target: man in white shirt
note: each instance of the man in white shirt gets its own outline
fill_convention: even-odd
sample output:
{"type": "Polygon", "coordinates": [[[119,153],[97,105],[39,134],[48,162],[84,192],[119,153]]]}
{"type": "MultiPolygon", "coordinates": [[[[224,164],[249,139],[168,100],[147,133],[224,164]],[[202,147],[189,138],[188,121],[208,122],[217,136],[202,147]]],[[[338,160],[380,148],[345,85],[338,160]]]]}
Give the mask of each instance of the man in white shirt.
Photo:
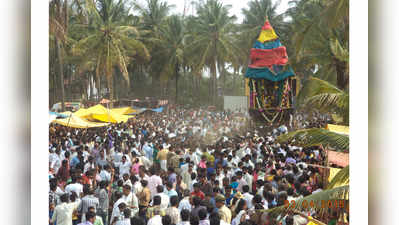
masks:
{"type": "Polygon", "coordinates": [[[182,210],[180,214],[181,218],[181,221],[175,225],[190,225],[190,210],[192,209],[185,209],[183,210],[182,210]]]}
{"type": "Polygon", "coordinates": [[[77,182],[77,181],[76,177],[72,177],[71,179],[72,179],[71,183],[66,186],[65,188],[65,192],[67,192],[70,196],[72,193],[72,191],[76,193],[80,199],[81,195],[82,197],[83,189],[83,185],[77,182]]]}
{"type": "Polygon", "coordinates": [[[67,203],[69,202],[69,196],[68,194],[64,194],[60,197],[61,201],[61,204],[57,205],[54,210],[54,213],[52,217],[50,222],[54,224],[55,223],[58,225],[72,225],[72,215],[74,211],[78,208],[80,201],[76,201],[71,203],[67,203]]]}
{"type": "Polygon", "coordinates": [[[123,190],[123,194],[122,198],[125,203],[126,201],[127,208],[129,208],[131,212],[131,216],[129,217],[133,217],[138,213],[139,209],[138,204],[138,200],[135,194],[131,192],[131,186],[127,185],[124,185],[123,190]]]}
{"type": "Polygon", "coordinates": [[[90,170],[92,169],[96,169],[95,168],[94,158],[91,156],[88,157],[88,162],[84,165],[84,169],[83,173],[85,173],[90,170]]]}
{"type": "Polygon", "coordinates": [[[120,178],[122,178],[124,174],[128,174],[130,176],[131,163],[127,161],[127,158],[124,154],[122,157],[122,161],[118,164],[119,170],[120,178]]]}
{"type": "Polygon", "coordinates": [[[116,148],[116,150],[114,154],[112,156],[114,164],[115,163],[120,163],[122,159],[123,154],[122,154],[120,149],[118,148],[116,148]]]}
{"type": "Polygon", "coordinates": [[[126,208],[125,210],[124,208],[123,215],[124,218],[120,220],[119,220],[114,224],[116,225],[131,225],[130,220],[131,216],[132,218],[131,214],[131,210],[129,208],[126,208]]]}
{"type": "Polygon", "coordinates": [[[157,188],[157,192],[159,193],[155,194],[161,197],[161,203],[160,208],[164,210],[166,210],[168,208],[169,204],[169,197],[168,195],[164,193],[164,187],[162,185],[158,185],[157,188]]]}
{"type": "MultiPolygon", "coordinates": [[[[55,151],[55,153],[50,153],[49,159],[50,163],[50,169],[51,167],[54,171],[54,174],[57,174],[58,170],[61,166],[60,151],[58,147],[55,151]]],[[[52,151],[53,150],[49,151],[52,152],[52,151]]]]}
{"type": "Polygon", "coordinates": [[[162,223],[162,217],[160,215],[160,209],[154,209],[154,216],[150,219],[149,220],[147,224],[148,225],[161,225],[162,223]]]}
{"type": "Polygon", "coordinates": [[[110,223],[111,225],[113,222],[114,221],[118,221],[120,219],[123,212],[127,207],[126,208],[126,204],[122,198],[119,198],[114,204],[114,205],[111,216],[110,223]]]}
{"type": "Polygon", "coordinates": [[[110,182],[111,178],[111,169],[109,165],[105,165],[102,169],[99,175],[100,177],[100,181],[106,181],[110,182]]]}
{"type": "MultiPolygon", "coordinates": [[[[187,189],[186,188],[183,192],[183,194],[184,198],[179,202],[179,204],[178,208],[181,213],[183,211],[181,210],[186,210],[191,211],[192,207],[190,203],[190,191],[187,189]]],[[[183,218],[182,219],[184,222],[183,218]]]]}
{"type": "Polygon", "coordinates": [[[157,193],[156,187],[159,185],[162,185],[162,180],[158,174],[159,172],[155,169],[153,168],[151,172],[152,176],[148,179],[148,188],[150,189],[151,193],[151,200],[157,193]]]}
{"type": "Polygon", "coordinates": [[[242,171],[238,171],[237,173],[236,171],[237,182],[238,180],[238,185],[237,190],[241,192],[243,192],[242,188],[243,188],[244,185],[248,185],[244,178],[242,176],[242,171]]]}
{"type": "MultiPolygon", "coordinates": [[[[249,190],[252,190],[253,177],[249,172],[249,168],[247,167],[246,169],[245,166],[243,171],[244,173],[243,177],[249,187],[249,190]]],[[[250,172],[252,172],[251,170],[250,172]]]]}
{"type": "Polygon", "coordinates": [[[246,186],[243,186],[243,194],[244,200],[246,200],[247,205],[248,209],[251,209],[253,205],[252,202],[252,201],[254,197],[253,195],[249,193],[249,189],[250,189],[248,185],[244,185],[246,186]]]}

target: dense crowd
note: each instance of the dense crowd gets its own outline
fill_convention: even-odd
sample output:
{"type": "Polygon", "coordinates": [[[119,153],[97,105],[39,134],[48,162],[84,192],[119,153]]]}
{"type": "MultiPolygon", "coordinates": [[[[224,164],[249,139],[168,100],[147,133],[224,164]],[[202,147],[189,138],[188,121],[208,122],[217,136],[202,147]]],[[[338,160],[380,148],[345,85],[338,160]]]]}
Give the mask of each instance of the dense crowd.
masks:
{"type": "MultiPolygon", "coordinates": [[[[216,112],[200,109],[171,109],[164,113],[141,114],[125,123],[100,128],[76,129],[51,124],[49,130],[49,178],[50,182],[49,201],[49,223],[56,225],[95,224],[136,225],[218,225],[283,224],[288,225],[309,223],[307,218],[297,214],[284,216],[278,220],[266,213],[260,214],[256,212],[262,209],[269,209],[284,205],[286,200],[290,201],[322,191],[323,183],[322,170],[308,165],[322,164],[325,158],[323,151],[316,147],[310,148],[295,147],[292,143],[278,143],[275,138],[281,133],[287,132],[287,127],[283,126],[263,135],[258,130],[248,126],[247,115],[236,112],[216,112]]],[[[338,219],[332,216],[331,221],[338,219]]]]}

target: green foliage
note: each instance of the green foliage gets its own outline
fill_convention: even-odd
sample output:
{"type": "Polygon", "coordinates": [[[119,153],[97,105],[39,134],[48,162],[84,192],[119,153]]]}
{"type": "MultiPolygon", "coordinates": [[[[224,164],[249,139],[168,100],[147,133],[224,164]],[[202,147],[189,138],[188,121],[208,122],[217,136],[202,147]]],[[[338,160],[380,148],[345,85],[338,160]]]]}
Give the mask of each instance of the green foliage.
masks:
{"type": "Polygon", "coordinates": [[[305,83],[299,94],[298,99],[299,104],[304,108],[317,108],[319,111],[327,113],[336,113],[343,117],[344,124],[349,126],[349,93],[340,89],[326,81],[314,77],[310,77],[305,83]]]}
{"type": "MultiPolygon", "coordinates": [[[[231,7],[220,0],[197,0],[190,2],[194,8],[181,15],[172,14],[173,5],[169,4],[167,0],[146,0],[141,2],[125,0],[76,0],[64,1],[53,0],[49,2],[50,48],[50,76],[51,92],[61,90],[59,71],[60,61],[64,66],[64,76],[67,81],[66,92],[67,99],[72,97],[71,84],[78,85],[85,91],[88,84],[93,85],[98,89],[102,89],[101,84],[106,82],[109,89],[114,89],[117,96],[153,96],[166,98],[178,95],[175,91],[180,91],[182,96],[178,97],[183,103],[188,98],[201,100],[204,104],[217,104],[217,88],[222,88],[224,94],[238,95],[244,93],[243,77],[248,63],[249,51],[267,17],[282,42],[287,47],[290,63],[301,80],[307,80],[313,76],[337,86],[341,90],[347,90],[349,55],[348,47],[349,33],[348,0],[306,0],[292,1],[288,10],[280,15],[276,10],[281,2],[269,0],[252,0],[242,9],[243,21],[238,21],[231,13],[231,7]],[[60,42],[61,59],[57,58],[57,48],[55,40],[60,42]]],[[[329,91],[324,93],[320,89],[317,94],[306,95],[300,102],[308,107],[314,107],[326,111],[332,110],[342,116],[346,122],[349,96],[348,92],[329,91]]],[[[316,93],[314,86],[307,81],[302,86],[316,93]]],[[[59,100],[60,93],[50,94],[59,100]]]]}
{"type": "Polygon", "coordinates": [[[346,166],[346,167],[340,170],[334,177],[329,184],[328,183],[327,189],[333,189],[335,187],[342,186],[340,185],[345,184],[349,182],[349,166],[346,166]]]}
{"type": "MultiPolygon", "coordinates": [[[[349,200],[349,185],[345,185],[331,189],[328,189],[296,200],[295,204],[290,204],[289,207],[281,206],[267,210],[261,210],[268,213],[272,216],[284,215],[295,210],[296,211],[309,211],[310,205],[309,207],[310,202],[314,202],[313,203],[318,206],[312,207],[317,213],[321,214],[325,212],[329,209],[328,204],[329,200],[334,206],[334,202],[337,200],[339,205],[339,200],[349,200]],[[321,206],[322,202],[326,203],[325,204],[325,208],[321,206]]],[[[345,203],[345,205],[349,203],[345,203]]]]}
{"type": "Polygon", "coordinates": [[[278,137],[278,141],[282,142],[286,142],[290,141],[295,140],[295,143],[301,146],[306,147],[323,145],[324,146],[328,146],[338,151],[347,151],[349,148],[349,135],[340,134],[321,128],[311,128],[309,129],[304,129],[290,132],[287,134],[282,135],[278,137]]]}
{"type": "Polygon", "coordinates": [[[124,25],[124,18],[130,10],[125,8],[126,1],[121,0],[117,2],[110,0],[102,0],[95,2],[92,0],[86,0],[87,6],[88,16],[91,22],[89,25],[89,32],[88,36],[78,41],[73,48],[72,53],[87,62],[96,62],[96,76],[98,77],[105,74],[110,92],[110,98],[113,99],[113,70],[116,66],[121,72],[123,77],[126,81],[128,86],[130,81],[127,69],[128,64],[135,60],[142,60],[146,61],[150,59],[149,53],[145,45],[138,39],[139,35],[137,28],[129,25],[124,25]]]}

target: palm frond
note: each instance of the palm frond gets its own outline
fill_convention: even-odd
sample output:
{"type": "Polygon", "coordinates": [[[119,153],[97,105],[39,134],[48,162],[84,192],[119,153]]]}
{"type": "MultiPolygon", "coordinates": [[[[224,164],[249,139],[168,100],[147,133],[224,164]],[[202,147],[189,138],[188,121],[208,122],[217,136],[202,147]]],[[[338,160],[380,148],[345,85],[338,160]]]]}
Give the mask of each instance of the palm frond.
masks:
{"type": "Polygon", "coordinates": [[[326,212],[331,208],[335,208],[334,204],[338,204],[336,208],[339,208],[339,204],[341,204],[344,200],[344,208],[348,206],[349,194],[349,185],[344,185],[346,186],[342,186],[326,190],[310,195],[300,199],[295,200],[295,202],[274,208],[266,210],[258,210],[261,212],[265,212],[271,215],[276,217],[279,215],[281,216],[293,211],[302,211],[307,212],[311,209],[315,210],[318,214],[322,214],[326,212]],[[310,204],[314,204],[313,208],[310,204]]]}
{"type": "Polygon", "coordinates": [[[298,102],[302,103],[308,98],[312,97],[316,95],[327,93],[341,93],[345,92],[341,90],[335,86],[324,80],[314,77],[310,76],[308,80],[304,82],[303,87],[300,91],[298,98],[298,102]]]}
{"type": "Polygon", "coordinates": [[[330,112],[339,111],[337,112],[345,111],[349,111],[349,94],[345,93],[320,93],[322,94],[315,95],[311,97],[306,99],[305,102],[306,107],[314,107],[319,109],[320,111],[325,112],[330,112]]]}
{"type": "Polygon", "coordinates": [[[336,187],[342,186],[342,184],[348,184],[349,182],[349,165],[339,171],[329,183],[327,187],[327,189],[332,189],[336,187]]]}
{"type": "Polygon", "coordinates": [[[331,147],[337,151],[345,151],[349,149],[349,135],[340,134],[321,128],[311,128],[309,129],[304,129],[290,132],[287,134],[282,135],[278,137],[278,141],[283,142],[287,142],[293,140],[299,145],[305,147],[322,145],[331,147]]]}

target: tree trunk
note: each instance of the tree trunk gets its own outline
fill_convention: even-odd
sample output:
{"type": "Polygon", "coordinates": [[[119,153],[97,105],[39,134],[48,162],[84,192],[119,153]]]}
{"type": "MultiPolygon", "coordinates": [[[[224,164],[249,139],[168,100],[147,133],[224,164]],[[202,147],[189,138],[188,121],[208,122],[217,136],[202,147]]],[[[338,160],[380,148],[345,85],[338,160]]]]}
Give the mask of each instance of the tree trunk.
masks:
{"type": "Polygon", "coordinates": [[[177,105],[178,101],[178,85],[179,73],[178,75],[179,66],[177,62],[175,65],[175,77],[176,81],[175,79],[176,84],[175,82],[176,88],[175,93],[176,97],[175,95],[175,101],[177,105]]]}
{"type": "Polygon", "coordinates": [[[347,80],[345,71],[346,69],[346,63],[339,60],[335,58],[335,62],[337,77],[337,84],[338,88],[342,89],[343,91],[346,88],[347,84],[347,80]]]}
{"type": "Polygon", "coordinates": [[[226,85],[226,76],[227,74],[224,67],[224,64],[222,68],[223,74],[223,94],[224,96],[226,85]]]}
{"type": "Polygon", "coordinates": [[[211,76],[212,80],[211,84],[212,90],[211,95],[212,93],[212,104],[214,105],[216,101],[215,102],[216,98],[216,85],[217,87],[216,80],[217,76],[216,71],[216,62],[213,62],[211,66],[211,76]]]}
{"type": "Polygon", "coordinates": [[[109,91],[110,97],[110,108],[113,108],[114,93],[112,92],[114,91],[113,88],[114,90],[113,85],[113,78],[111,74],[107,74],[107,79],[109,91]]]}
{"type": "Polygon", "coordinates": [[[58,39],[55,39],[56,42],[57,54],[58,59],[59,63],[60,80],[61,84],[61,97],[62,109],[63,113],[65,111],[65,107],[64,90],[64,82],[63,65],[63,60],[61,52],[61,47],[58,39]]]}
{"type": "Polygon", "coordinates": [[[195,76],[193,72],[191,70],[192,78],[192,82],[191,95],[191,99],[193,99],[194,95],[194,91],[196,86],[195,83],[195,76]]]}
{"type": "Polygon", "coordinates": [[[236,81],[237,71],[238,70],[234,69],[233,76],[233,84],[232,91],[233,95],[235,95],[236,81]]]}

